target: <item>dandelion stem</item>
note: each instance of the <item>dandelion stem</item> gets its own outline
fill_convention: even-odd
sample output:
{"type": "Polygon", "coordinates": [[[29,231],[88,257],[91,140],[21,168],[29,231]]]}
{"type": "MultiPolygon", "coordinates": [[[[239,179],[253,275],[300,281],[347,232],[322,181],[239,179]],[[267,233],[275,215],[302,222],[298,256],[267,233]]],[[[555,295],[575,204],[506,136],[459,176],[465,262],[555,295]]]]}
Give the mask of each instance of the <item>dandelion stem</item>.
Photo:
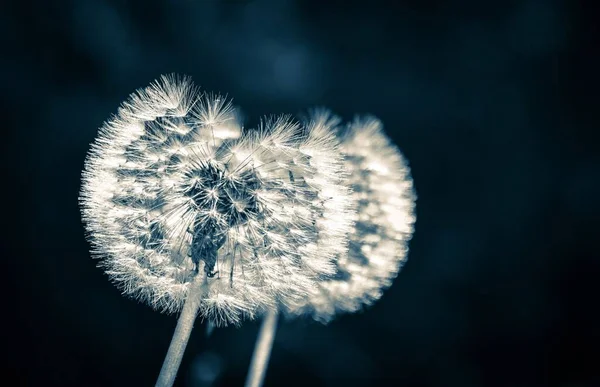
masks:
{"type": "Polygon", "coordinates": [[[261,387],[263,383],[270,356],[277,325],[278,316],[278,312],[276,309],[268,312],[263,319],[258,337],[256,343],[248,374],[246,381],[245,387],[261,387]]]}
{"type": "Polygon", "coordinates": [[[200,304],[202,294],[206,291],[207,283],[207,277],[205,273],[204,275],[198,275],[190,285],[190,289],[180,315],[166,356],[156,383],[155,387],[169,387],[173,385],[194,324],[200,304]]]}

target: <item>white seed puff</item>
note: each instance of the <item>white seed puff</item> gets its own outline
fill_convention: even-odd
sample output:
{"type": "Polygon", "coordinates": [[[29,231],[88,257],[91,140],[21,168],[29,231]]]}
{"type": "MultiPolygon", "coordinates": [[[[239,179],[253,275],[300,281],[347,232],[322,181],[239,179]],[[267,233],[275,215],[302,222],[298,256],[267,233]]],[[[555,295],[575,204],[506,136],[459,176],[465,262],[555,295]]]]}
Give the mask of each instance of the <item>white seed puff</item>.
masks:
{"type": "MultiPolygon", "coordinates": [[[[370,305],[381,297],[385,289],[389,287],[407,258],[408,243],[412,236],[415,220],[415,194],[408,164],[398,149],[387,137],[383,131],[381,122],[374,117],[356,118],[341,135],[341,149],[345,156],[345,164],[350,176],[349,180],[352,191],[352,202],[356,210],[353,229],[349,237],[349,250],[340,254],[336,264],[336,272],[335,276],[318,284],[304,301],[287,310],[291,315],[308,314],[320,322],[327,323],[339,312],[354,312],[366,305],[370,305]]],[[[322,112],[317,116],[323,116],[322,112]]]]}
{"type": "Polygon", "coordinates": [[[92,147],[85,164],[80,199],[84,221],[94,253],[109,276],[126,294],[139,298],[160,311],[177,312],[182,306],[195,275],[206,275],[208,283],[199,313],[217,325],[238,324],[244,315],[252,317],[255,313],[278,304],[293,305],[306,297],[323,277],[335,273],[335,259],[346,252],[353,214],[344,163],[332,124],[314,120],[302,126],[284,116],[266,119],[257,130],[243,131],[232,105],[222,97],[200,94],[188,78],[164,76],[146,88],[135,93],[120,108],[117,115],[105,123],[92,147]]]}

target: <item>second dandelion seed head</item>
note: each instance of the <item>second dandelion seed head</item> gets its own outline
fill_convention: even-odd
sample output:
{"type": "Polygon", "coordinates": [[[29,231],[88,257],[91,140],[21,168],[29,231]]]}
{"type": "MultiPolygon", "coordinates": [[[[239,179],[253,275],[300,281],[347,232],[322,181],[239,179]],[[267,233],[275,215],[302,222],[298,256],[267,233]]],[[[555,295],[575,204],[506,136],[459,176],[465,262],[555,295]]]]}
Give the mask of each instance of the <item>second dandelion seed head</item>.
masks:
{"type": "Polygon", "coordinates": [[[336,271],[334,275],[320,282],[312,291],[311,295],[286,310],[292,315],[309,314],[315,319],[324,323],[331,321],[339,312],[356,312],[364,306],[372,304],[382,296],[384,290],[389,287],[407,258],[409,242],[414,230],[416,197],[408,163],[399,150],[385,134],[381,121],[373,117],[356,118],[345,130],[340,131],[341,143],[340,147],[345,157],[346,170],[349,174],[348,183],[352,190],[352,203],[357,212],[351,215],[353,226],[349,236],[349,249],[339,254],[336,263],[336,271]]]}

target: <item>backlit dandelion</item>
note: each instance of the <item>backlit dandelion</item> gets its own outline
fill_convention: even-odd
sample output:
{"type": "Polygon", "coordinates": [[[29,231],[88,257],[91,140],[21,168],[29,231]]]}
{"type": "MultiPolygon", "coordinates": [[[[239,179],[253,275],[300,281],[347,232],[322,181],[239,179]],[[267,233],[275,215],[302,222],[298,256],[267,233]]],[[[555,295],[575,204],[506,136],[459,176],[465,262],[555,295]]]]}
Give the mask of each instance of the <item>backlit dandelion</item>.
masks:
{"type": "Polygon", "coordinates": [[[187,336],[197,312],[217,325],[239,323],[242,317],[283,304],[295,304],[309,294],[323,276],[335,273],[334,260],[347,249],[346,238],[351,222],[349,192],[344,183],[346,175],[335,135],[325,127],[316,125],[303,127],[284,116],[266,119],[257,130],[243,131],[231,104],[222,97],[200,94],[189,79],[163,77],[145,89],[137,91],[101,129],[86,162],[81,193],[82,212],[94,252],[110,277],[126,294],[139,298],[158,310],[172,312],[183,310],[179,323],[188,310],[186,332],[175,332],[187,336]]]}
{"type": "Polygon", "coordinates": [[[319,283],[305,302],[290,312],[294,314],[308,313],[318,320],[325,323],[329,321],[339,312],[355,312],[363,306],[370,305],[381,297],[384,290],[390,286],[407,258],[409,241],[414,230],[415,214],[414,210],[416,197],[408,164],[397,148],[387,137],[383,131],[381,121],[373,117],[356,118],[341,135],[341,149],[345,156],[345,165],[350,174],[349,181],[353,192],[352,199],[356,211],[347,254],[342,254],[336,262],[336,275],[329,279],[319,283]]]}
{"type": "MultiPolygon", "coordinates": [[[[345,166],[349,173],[349,183],[352,190],[352,206],[356,211],[351,218],[353,227],[349,237],[349,251],[341,251],[336,262],[336,274],[318,282],[309,295],[295,303],[280,306],[288,315],[295,316],[306,314],[323,323],[327,323],[339,312],[355,312],[363,306],[370,305],[381,297],[385,289],[389,287],[407,258],[408,244],[414,230],[416,196],[407,162],[383,132],[381,122],[374,117],[356,118],[344,131],[340,131],[342,153],[345,157],[345,166]]],[[[277,324],[277,314],[271,311],[265,315],[257,340],[245,387],[259,387],[263,383],[277,324]]],[[[323,109],[312,112],[308,125],[337,129],[338,119],[323,109]]]]}

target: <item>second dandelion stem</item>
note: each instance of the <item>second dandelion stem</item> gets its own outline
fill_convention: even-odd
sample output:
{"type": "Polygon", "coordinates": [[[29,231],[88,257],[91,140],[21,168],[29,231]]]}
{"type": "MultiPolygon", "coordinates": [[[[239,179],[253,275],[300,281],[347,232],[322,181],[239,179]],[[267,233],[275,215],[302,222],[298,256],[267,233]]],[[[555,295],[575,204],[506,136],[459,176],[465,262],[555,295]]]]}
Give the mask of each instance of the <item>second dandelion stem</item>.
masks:
{"type": "Polygon", "coordinates": [[[187,296],[182,310],[177,323],[175,331],[157,381],[155,387],[171,387],[177,375],[178,370],[197,315],[200,304],[201,297],[206,290],[207,282],[206,274],[199,274],[190,285],[190,289],[187,296]]]}
{"type": "Polygon", "coordinates": [[[256,343],[248,374],[246,381],[245,387],[261,387],[263,383],[270,356],[277,325],[278,315],[278,310],[271,310],[264,317],[256,343]]]}

